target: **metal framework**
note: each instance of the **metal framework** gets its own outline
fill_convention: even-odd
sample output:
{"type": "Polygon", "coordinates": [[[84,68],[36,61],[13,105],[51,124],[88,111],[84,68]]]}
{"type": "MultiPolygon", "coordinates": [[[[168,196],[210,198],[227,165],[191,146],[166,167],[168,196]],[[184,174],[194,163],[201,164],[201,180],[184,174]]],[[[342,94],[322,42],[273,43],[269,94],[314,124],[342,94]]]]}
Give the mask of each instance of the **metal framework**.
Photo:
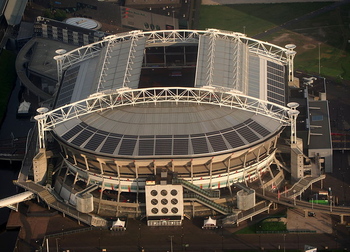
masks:
{"type": "MultiPolygon", "coordinates": [[[[208,29],[206,30],[171,30],[149,31],[145,32],[139,31],[134,31],[125,33],[121,33],[105,37],[103,40],[81,47],[61,55],[54,56],[57,62],[58,72],[58,80],[61,80],[63,71],[72,65],[93,57],[97,56],[104,46],[109,46],[122,41],[133,39],[137,36],[145,36],[147,39],[146,46],[159,46],[167,44],[184,43],[198,43],[200,35],[213,36],[213,39],[218,38],[238,41],[248,46],[249,51],[281,62],[284,64],[289,66],[290,70],[293,69],[293,61],[295,53],[294,48],[284,48],[262,41],[247,37],[241,33],[217,30],[218,29],[208,29]]],[[[132,53],[128,56],[131,57],[132,53]]]]}
{"type": "Polygon", "coordinates": [[[168,102],[179,103],[188,103],[207,104],[239,109],[257,114],[268,116],[288,125],[290,124],[289,112],[290,108],[235,92],[227,92],[211,88],[183,88],[176,87],[172,88],[157,88],[135,89],[122,88],[115,91],[111,90],[104,92],[93,94],[89,98],[73,103],[66,105],[40,115],[36,117],[39,124],[38,128],[39,132],[40,147],[45,148],[45,137],[44,132],[51,130],[57,125],[71,119],[96,112],[100,112],[109,109],[117,108],[123,106],[132,106],[140,104],[168,102]]]}

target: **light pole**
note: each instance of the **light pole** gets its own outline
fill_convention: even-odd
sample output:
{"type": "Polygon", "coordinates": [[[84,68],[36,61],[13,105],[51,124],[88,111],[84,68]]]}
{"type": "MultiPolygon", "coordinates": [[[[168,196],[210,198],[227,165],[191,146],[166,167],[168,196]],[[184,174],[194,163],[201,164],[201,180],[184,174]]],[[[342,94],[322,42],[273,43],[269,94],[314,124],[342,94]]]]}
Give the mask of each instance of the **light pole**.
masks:
{"type": "Polygon", "coordinates": [[[58,245],[58,239],[61,239],[59,238],[55,238],[56,240],[56,251],[59,252],[58,245]]]}
{"type": "Polygon", "coordinates": [[[321,62],[320,53],[320,44],[322,43],[318,43],[318,50],[319,58],[318,56],[319,60],[319,76],[320,74],[321,69],[320,60],[321,62]]]}
{"type": "Polygon", "coordinates": [[[169,236],[170,238],[170,252],[173,252],[173,247],[172,240],[173,236],[169,236]]]}
{"type": "Polygon", "coordinates": [[[246,26],[243,26],[243,34],[245,34],[245,30],[246,26]]]}

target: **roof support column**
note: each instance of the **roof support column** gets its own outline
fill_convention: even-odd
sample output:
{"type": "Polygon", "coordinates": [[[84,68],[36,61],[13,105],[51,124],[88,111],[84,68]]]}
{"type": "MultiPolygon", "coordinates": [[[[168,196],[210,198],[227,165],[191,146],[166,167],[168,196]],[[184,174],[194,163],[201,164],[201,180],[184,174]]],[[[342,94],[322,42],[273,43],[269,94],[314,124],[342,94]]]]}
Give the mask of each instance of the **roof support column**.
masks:
{"type": "Polygon", "coordinates": [[[120,208],[119,204],[120,200],[121,188],[120,171],[120,167],[118,163],[114,160],[115,166],[116,164],[118,179],[118,189],[117,204],[118,202],[117,207],[116,216],[118,216],[119,212],[119,206],[120,208]]]}
{"type": "Polygon", "coordinates": [[[77,165],[77,162],[75,154],[73,152],[73,154],[72,157],[73,155],[74,164],[77,165]]]}
{"type": "Polygon", "coordinates": [[[271,152],[271,148],[272,144],[273,143],[277,142],[274,140],[276,139],[275,137],[273,141],[270,140],[268,143],[267,155],[268,153],[268,156],[271,152]]]}
{"type": "Polygon", "coordinates": [[[59,194],[60,194],[64,185],[65,184],[68,173],[68,169],[67,168],[63,179],[62,185],[60,189],[59,194]]]}
{"type": "Polygon", "coordinates": [[[191,159],[190,163],[191,177],[191,182],[193,185],[193,159],[191,159]]]}
{"type": "Polygon", "coordinates": [[[257,164],[256,167],[256,173],[259,179],[261,185],[263,185],[263,182],[261,178],[259,168],[258,170],[259,166],[257,164]]]}
{"type": "Polygon", "coordinates": [[[226,185],[229,189],[231,197],[233,197],[231,185],[230,181],[229,177],[230,179],[230,174],[231,160],[233,153],[228,157],[227,164],[227,180],[226,185]]]}
{"type": "Polygon", "coordinates": [[[35,121],[36,119],[38,123],[38,129],[39,147],[41,149],[45,149],[46,147],[46,140],[44,126],[46,117],[42,114],[39,114],[34,117],[35,121]]]}
{"type": "Polygon", "coordinates": [[[78,172],[76,172],[75,177],[73,183],[73,188],[72,186],[73,190],[78,179],[78,174],[79,176],[78,172]]]}
{"type": "Polygon", "coordinates": [[[155,160],[153,160],[153,168],[154,176],[156,176],[156,172],[157,168],[155,160]]]}
{"type": "Polygon", "coordinates": [[[105,161],[101,160],[102,159],[97,158],[98,163],[99,161],[100,170],[100,174],[103,175],[104,173],[103,168],[103,164],[106,164],[105,161]]]}
{"type": "MultiPolygon", "coordinates": [[[[80,154],[84,159],[87,171],[88,169],[89,171],[89,166],[88,161],[86,155],[82,154],[80,154]]],[[[75,160],[75,157],[74,158],[75,160]]],[[[75,161],[76,163],[76,160],[75,161]]]]}
{"type": "Polygon", "coordinates": [[[243,178],[246,186],[247,186],[246,175],[246,163],[247,159],[248,151],[247,151],[244,156],[243,167],[243,178]]]}
{"type": "Polygon", "coordinates": [[[139,201],[139,178],[138,171],[139,173],[138,168],[139,168],[138,165],[134,159],[134,161],[135,173],[137,185],[137,191],[136,200],[137,204],[139,201]]]}
{"type": "Polygon", "coordinates": [[[172,171],[174,174],[175,170],[174,161],[173,159],[171,161],[172,171]]]}
{"type": "Polygon", "coordinates": [[[100,193],[99,201],[98,205],[97,214],[99,214],[101,206],[102,197],[104,189],[104,180],[103,176],[101,176],[102,180],[101,182],[100,193]]]}
{"type": "Polygon", "coordinates": [[[210,178],[209,189],[212,189],[212,168],[213,158],[215,157],[212,157],[209,164],[210,178]]]}
{"type": "Polygon", "coordinates": [[[299,104],[295,102],[291,102],[286,105],[291,109],[288,111],[289,119],[290,117],[291,129],[291,134],[290,138],[291,144],[295,144],[297,143],[296,128],[296,120],[299,113],[299,112],[297,109],[297,108],[299,105],[299,104]]]}

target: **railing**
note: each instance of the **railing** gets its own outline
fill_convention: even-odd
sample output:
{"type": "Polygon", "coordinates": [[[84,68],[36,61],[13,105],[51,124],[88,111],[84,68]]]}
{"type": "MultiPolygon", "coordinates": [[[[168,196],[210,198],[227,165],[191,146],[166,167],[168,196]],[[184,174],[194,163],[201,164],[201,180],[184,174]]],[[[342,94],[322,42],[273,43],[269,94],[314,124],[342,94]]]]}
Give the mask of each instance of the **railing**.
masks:
{"type": "Polygon", "coordinates": [[[172,182],[174,184],[181,184],[186,188],[198,194],[207,198],[216,199],[220,198],[220,191],[216,190],[205,190],[185,180],[177,178],[174,178],[172,182]]]}
{"type": "Polygon", "coordinates": [[[207,206],[208,207],[215,210],[220,213],[224,214],[228,214],[232,212],[230,210],[229,208],[216,203],[202,196],[195,193],[185,193],[184,195],[184,199],[192,199],[196,200],[200,203],[207,206]]]}
{"type": "Polygon", "coordinates": [[[84,213],[81,213],[73,207],[66,204],[62,202],[60,202],[44,187],[33,182],[20,182],[16,181],[13,183],[32,192],[38,195],[49,206],[82,222],[88,225],[99,226],[104,227],[107,225],[107,221],[101,218],[84,213]]]}

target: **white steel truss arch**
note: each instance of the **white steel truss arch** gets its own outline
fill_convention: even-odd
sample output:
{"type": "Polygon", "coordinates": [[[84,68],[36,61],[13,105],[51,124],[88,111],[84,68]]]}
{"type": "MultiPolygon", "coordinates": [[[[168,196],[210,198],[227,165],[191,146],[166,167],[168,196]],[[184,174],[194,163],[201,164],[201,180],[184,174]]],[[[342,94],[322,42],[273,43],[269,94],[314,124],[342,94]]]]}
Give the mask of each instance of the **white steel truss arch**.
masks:
{"type": "Polygon", "coordinates": [[[178,103],[187,103],[208,104],[238,109],[268,116],[288,125],[290,124],[289,112],[290,108],[266,101],[234,92],[226,92],[211,88],[192,88],[174,87],[172,88],[160,88],[130,89],[124,88],[114,91],[97,93],[86,99],[70,104],[61,107],[48,112],[44,113],[37,117],[39,124],[39,135],[42,136],[40,146],[43,148],[45,144],[44,132],[51,130],[57,125],[71,119],[92,113],[125,106],[132,106],[138,104],[169,102],[178,103]]]}
{"type": "Polygon", "coordinates": [[[189,43],[198,43],[200,35],[209,36],[215,34],[214,39],[217,38],[233,40],[246,44],[251,52],[279,61],[293,69],[293,62],[295,51],[291,48],[284,48],[270,43],[247,37],[243,33],[223,31],[215,29],[208,29],[206,30],[171,30],[149,31],[144,32],[140,31],[134,31],[107,36],[102,40],[76,49],[61,55],[54,56],[57,62],[58,72],[58,80],[61,79],[63,71],[72,65],[90,58],[97,56],[103,47],[122,41],[129,40],[138,36],[145,36],[147,39],[146,46],[158,46],[162,44],[189,43]]]}

